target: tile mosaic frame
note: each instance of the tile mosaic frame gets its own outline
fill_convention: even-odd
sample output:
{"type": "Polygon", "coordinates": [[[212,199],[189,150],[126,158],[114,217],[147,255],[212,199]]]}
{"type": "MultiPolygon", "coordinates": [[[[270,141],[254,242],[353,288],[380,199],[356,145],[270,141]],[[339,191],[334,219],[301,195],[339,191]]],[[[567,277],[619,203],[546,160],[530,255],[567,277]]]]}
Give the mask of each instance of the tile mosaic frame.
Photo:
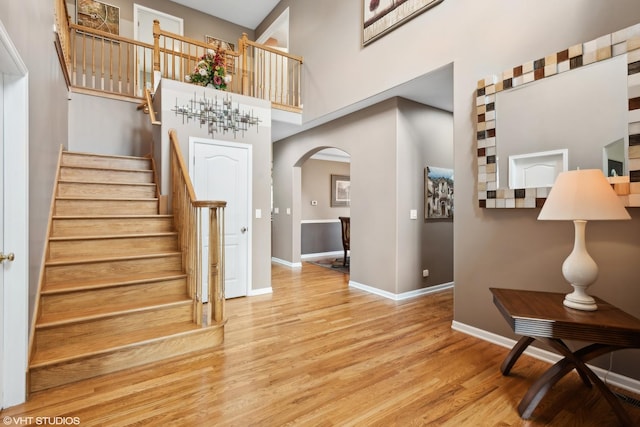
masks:
{"type": "Polygon", "coordinates": [[[512,189],[498,187],[497,176],[496,115],[495,102],[497,93],[515,87],[520,86],[623,54],[627,54],[628,73],[627,77],[628,113],[629,176],[626,183],[616,184],[618,192],[626,206],[640,206],[640,23],[585,43],[572,46],[564,50],[512,68],[503,72],[501,76],[492,76],[479,80],[476,91],[476,140],[478,177],[477,194],[480,208],[536,208],[542,206],[551,187],[512,189]]]}

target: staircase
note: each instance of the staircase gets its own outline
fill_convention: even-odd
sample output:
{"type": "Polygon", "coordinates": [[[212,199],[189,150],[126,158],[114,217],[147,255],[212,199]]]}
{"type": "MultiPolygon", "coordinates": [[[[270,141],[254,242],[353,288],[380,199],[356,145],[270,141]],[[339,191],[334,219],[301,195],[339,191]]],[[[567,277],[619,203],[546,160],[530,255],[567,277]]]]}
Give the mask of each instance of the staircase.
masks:
{"type": "Polygon", "coordinates": [[[151,160],[146,158],[110,156],[63,152],[59,170],[42,281],[32,342],[29,375],[30,393],[92,377],[172,357],[216,347],[223,340],[223,324],[204,327],[194,324],[194,303],[187,293],[186,278],[172,216],[159,214],[159,205],[151,160]]]}

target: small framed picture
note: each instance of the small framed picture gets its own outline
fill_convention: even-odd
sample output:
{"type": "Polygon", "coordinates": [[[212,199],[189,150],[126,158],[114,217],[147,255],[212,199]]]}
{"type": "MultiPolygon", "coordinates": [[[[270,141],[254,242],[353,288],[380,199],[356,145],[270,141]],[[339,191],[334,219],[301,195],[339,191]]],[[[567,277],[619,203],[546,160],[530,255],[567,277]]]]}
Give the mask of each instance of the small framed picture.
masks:
{"type": "Polygon", "coordinates": [[[425,200],[424,204],[425,218],[427,220],[439,219],[452,220],[454,213],[454,172],[452,169],[428,166],[424,170],[424,186],[425,200]]]}
{"type": "Polygon", "coordinates": [[[219,48],[226,50],[235,51],[235,45],[226,41],[218,39],[214,37],[207,35],[205,35],[205,43],[209,45],[213,45],[211,46],[216,49],[219,48]]]}
{"type": "Polygon", "coordinates": [[[93,0],[76,0],[76,24],[115,35],[119,35],[119,19],[120,11],[119,7],[93,0]]]}
{"type": "Polygon", "coordinates": [[[343,175],[331,175],[331,196],[330,207],[345,207],[350,206],[350,177],[343,175]]]}

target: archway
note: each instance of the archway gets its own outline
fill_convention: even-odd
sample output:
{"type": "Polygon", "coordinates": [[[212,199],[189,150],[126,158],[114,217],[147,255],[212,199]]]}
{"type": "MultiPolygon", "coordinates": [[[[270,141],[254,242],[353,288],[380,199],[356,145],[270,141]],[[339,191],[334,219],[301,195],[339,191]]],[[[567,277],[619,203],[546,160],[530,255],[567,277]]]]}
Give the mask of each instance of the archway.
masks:
{"type": "Polygon", "coordinates": [[[299,223],[300,231],[300,260],[319,261],[329,264],[335,262],[337,266],[345,266],[344,251],[341,226],[339,217],[350,217],[350,186],[351,178],[350,163],[351,159],[349,154],[341,149],[335,148],[323,148],[312,150],[303,156],[296,165],[301,170],[296,176],[300,178],[300,184],[295,186],[300,189],[300,219],[299,223]]]}

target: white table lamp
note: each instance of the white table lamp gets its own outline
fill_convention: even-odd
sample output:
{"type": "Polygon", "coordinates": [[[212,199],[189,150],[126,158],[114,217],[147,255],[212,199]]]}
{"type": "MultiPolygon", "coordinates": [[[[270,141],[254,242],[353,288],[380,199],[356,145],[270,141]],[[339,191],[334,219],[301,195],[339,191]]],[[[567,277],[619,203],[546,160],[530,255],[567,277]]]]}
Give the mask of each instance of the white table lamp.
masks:
{"type": "Polygon", "coordinates": [[[564,305],[574,309],[590,311],[598,310],[594,299],[586,293],[587,289],[595,280],[598,274],[598,268],[595,262],[587,252],[585,240],[585,231],[587,220],[628,220],[630,217],[623,204],[602,172],[597,169],[565,171],[559,174],[538,216],[538,220],[570,220],[574,222],[575,232],[574,249],[563,263],[562,271],[565,278],[573,287],[575,291],[565,296],[564,305]]]}

